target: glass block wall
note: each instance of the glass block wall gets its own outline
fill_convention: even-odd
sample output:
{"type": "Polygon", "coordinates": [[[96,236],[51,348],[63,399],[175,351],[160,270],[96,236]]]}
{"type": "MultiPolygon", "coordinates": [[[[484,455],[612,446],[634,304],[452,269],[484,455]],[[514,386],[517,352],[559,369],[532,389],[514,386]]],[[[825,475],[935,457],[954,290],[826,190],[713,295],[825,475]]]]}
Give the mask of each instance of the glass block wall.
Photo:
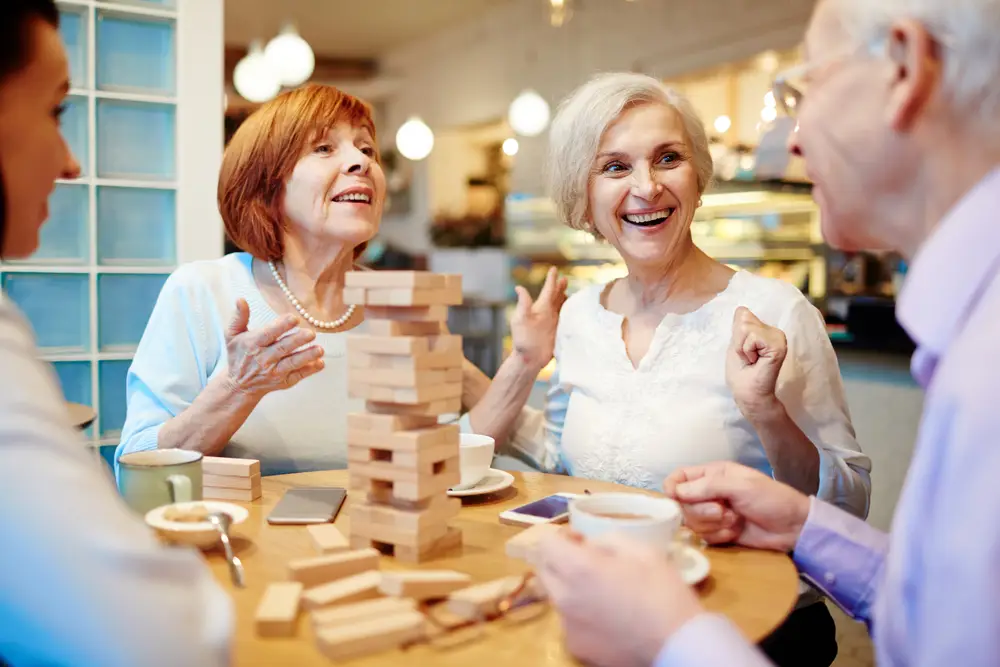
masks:
{"type": "Polygon", "coordinates": [[[99,415],[88,434],[96,444],[117,444],[124,419],[125,374],[164,280],[180,261],[221,255],[222,232],[209,191],[192,187],[186,210],[204,213],[189,224],[199,224],[202,242],[216,225],[218,242],[202,243],[196,251],[184,253],[178,242],[184,231],[178,228],[184,165],[178,157],[187,152],[188,164],[202,164],[187,179],[215,178],[222,148],[221,0],[60,0],[61,34],[69,54],[72,91],[62,121],[63,131],[83,170],[80,180],[58,182],[49,202],[50,220],[42,229],[39,250],[28,260],[0,263],[0,284],[32,323],[43,358],[53,364],[67,400],[93,406],[99,415]],[[190,104],[204,122],[211,122],[205,110],[216,112],[219,145],[206,144],[204,130],[185,133],[178,123],[180,105],[190,104]],[[188,42],[219,49],[218,63],[193,53],[185,66],[180,50],[178,26],[182,19],[198,28],[189,28],[188,42]],[[178,84],[186,73],[199,92],[218,92],[214,100],[184,99],[178,84]]]}

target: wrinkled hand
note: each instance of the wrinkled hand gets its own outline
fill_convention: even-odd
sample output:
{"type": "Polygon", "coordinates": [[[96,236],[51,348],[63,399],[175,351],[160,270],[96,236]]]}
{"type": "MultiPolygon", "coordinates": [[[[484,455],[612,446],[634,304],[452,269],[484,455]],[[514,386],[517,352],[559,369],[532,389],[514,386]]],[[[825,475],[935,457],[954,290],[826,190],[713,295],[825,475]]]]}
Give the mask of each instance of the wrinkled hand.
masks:
{"type": "Polygon", "coordinates": [[[602,667],[647,667],[653,664],[665,641],[684,624],[702,611],[695,593],[684,583],[676,569],[663,555],[644,544],[617,537],[585,543],[565,530],[541,541],[532,556],[537,574],[553,605],[561,614],[567,648],[571,654],[587,664],[602,667]]]}
{"type": "Polygon", "coordinates": [[[745,416],[750,420],[754,413],[765,411],[776,403],[775,393],[778,376],[787,353],[787,343],[785,335],[781,330],[765,324],[745,307],[737,307],[734,316],[731,342],[726,355],[726,380],[736,402],[745,416]]]}
{"type": "Polygon", "coordinates": [[[810,505],[810,499],[798,491],[754,469],[729,461],[720,461],[704,465],[679,469],[666,478],[663,485],[666,495],[681,503],[686,525],[710,544],[730,543],[785,552],[793,550],[808,516],[810,505]]]}
{"type": "Polygon", "coordinates": [[[313,330],[295,328],[299,320],[293,316],[285,316],[257,330],[249,331],[250,309],[245,299],[238,299],[237,311],[226,332],[229,384],[233,390],[257,399],[272,391],[290,388],[305,378],[323,369],[324,365],[322,347],[315,345],[299,349],[316,339],[313,330]]]}
{"type": "Polygon", "coordinates": [[[541,369],[552,359],[560,310],[566,299],[567,278],[559,277],[554,267],[549,269],[545,282],[537,300],[533,302],[526,289],[520,285],[515,288],[518,298],[516,309],[510,323],[511,333],[514,352],[530,365],[541,369]]]}

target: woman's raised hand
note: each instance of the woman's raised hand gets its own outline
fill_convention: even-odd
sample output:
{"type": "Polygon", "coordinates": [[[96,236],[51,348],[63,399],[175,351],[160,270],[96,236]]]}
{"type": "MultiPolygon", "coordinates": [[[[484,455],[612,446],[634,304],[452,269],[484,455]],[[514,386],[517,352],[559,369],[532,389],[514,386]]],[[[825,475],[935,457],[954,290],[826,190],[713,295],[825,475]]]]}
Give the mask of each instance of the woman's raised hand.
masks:
{"type": "Polygon", "coordinates": [[[537,300],[533,301],[525,288],[519,286],[515,288],[518,298],[516,309],[510,323],[512,340],[514,351],[527,363],[540,369],[552,359],[560,310],[566,299],[567,278],[558,276],[555,267],[549,269],[545,282],[537,300]]]}
{"type": "Polygon", "coordinates": [[[299,320],[294,316],[284,316],[265,326],[252,331],[248,329],[250,311],[248,303],[243,299],[237,299],[237,312],[226,331],[229,382],[233,390],[257,399],[272,391],[290,388],[305,378],[323,369],[323,349],[318,345],[309,345],[315,338],[315,331],[298,328],[299,320]]]}

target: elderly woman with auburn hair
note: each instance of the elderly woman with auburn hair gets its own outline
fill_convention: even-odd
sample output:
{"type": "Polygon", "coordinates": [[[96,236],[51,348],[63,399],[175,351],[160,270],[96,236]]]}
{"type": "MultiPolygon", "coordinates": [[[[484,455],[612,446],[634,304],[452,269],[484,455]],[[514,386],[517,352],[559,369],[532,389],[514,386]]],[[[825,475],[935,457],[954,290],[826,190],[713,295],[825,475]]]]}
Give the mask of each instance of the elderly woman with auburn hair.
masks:
{"type": "MultiPolygon", "coordinates": [[[[511,444],[547,470],[656,490],[675,468],[720,460],[738,461],[864,517],[868,511],[870,461],[859,449],[849,415],[837,361],[820,314],[793,285],[727,267],[703,253],[692,241],[691,224],[713,172],[706,131],[689,101],[655,79],[640,74],[611,74],[599,76],[578,89],[562,104],[551,128],[549,165],[552,194],[562,221],[610,243],[620,254],[629,272],[624,278],[580,290],[562,308],[555,344],[556,367],[543,414],[509,401],[485,415],[470,414],[471,429],[487,433],[516,424],[511,444]]],[[[833,621],[813,593],[802,599],[800,609],[765,647],[778,664],[830,664],[836,653],[833,621]]]]}
{"type": "MultiPolygon", "coordinates": [[[[154,448],[189,448],[207,454],[260,459],[263,475],[346,467],[346,414],[364,409],[362,401],[347,397],[346,331],[366,328],[363,309],[342,302],[345,275],[378,229],[387,190],[369,105],[330,86],[310,85],[286,93],[262,106],[239,127],[225,151],[218,187],[219,206],[228,235],[244,252],[182,266],[166,280],[127,376],[127,417],[117,455],[154,448]]],[[[559,282],[550,278],[549,298],[531,306],[543,314],[518,332],[528,355],[537,346],[550,348],[561,300],[559,282]]],[[[477,398],[503,391],[502,382],[488,389],[485,377],[466,361],[466,383],[477,398]]]]}

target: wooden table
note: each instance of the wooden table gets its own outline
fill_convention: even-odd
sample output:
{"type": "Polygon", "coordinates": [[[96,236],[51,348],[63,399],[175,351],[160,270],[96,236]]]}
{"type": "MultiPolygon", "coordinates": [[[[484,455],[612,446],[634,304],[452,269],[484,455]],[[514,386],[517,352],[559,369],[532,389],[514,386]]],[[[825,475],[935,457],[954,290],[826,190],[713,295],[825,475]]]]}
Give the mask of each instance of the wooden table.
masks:
{"type": "MultiPolygon", "coordinates": [[[[234,665],[330,665],[315,647],[307,613],[301,614],[296,638],[258,639],[253,628],[254,611],[268,582],[287,580],[286,563],[293,558],[316,555],[308,534],[302,526],[270,526],[265,516],[288,488],[308,486],[347,486],[347,471],[331,471],[267,477],[262,482],[262,499],[244,505],[250,508],[249,520],[233,529],[235,550],[246,568],[247,589],[233,589],[222,553],[216,550],[206,554],[216,577],[233,596],[238,614],[234,665]]],[[[754,643],[767,635],[787,617],[796,601],[798,576],[791,560],[783,554],[737,548],[708,549],[713,575],[698,588],[707,609],[726,613],[754,643]]],[[[464,544],[461,552],[420,566],[401,565],[389,558],[383,559],[383,569],[419,567],[453,569],[470,573],[476,582],[526,572],[526,563],[505,557],[504,542],[521,529],[498,523],[498,512],[559,491],[574,492],[623,490],[618,485],[537,473],[515,473],[515,488],[466,504],[452,524],[462,528],[464,544]]],[[[417,646],[402,652],[388,652],[354,660],[351,665],[418,665],[484,667],[491,665],[576,665],[563,648],[558,615],[544,606],[528,621],[500,620],[494,622],[457,647],[417,646]]],[[[347,534],[350,496],[335,523],[347,534]]]]}

